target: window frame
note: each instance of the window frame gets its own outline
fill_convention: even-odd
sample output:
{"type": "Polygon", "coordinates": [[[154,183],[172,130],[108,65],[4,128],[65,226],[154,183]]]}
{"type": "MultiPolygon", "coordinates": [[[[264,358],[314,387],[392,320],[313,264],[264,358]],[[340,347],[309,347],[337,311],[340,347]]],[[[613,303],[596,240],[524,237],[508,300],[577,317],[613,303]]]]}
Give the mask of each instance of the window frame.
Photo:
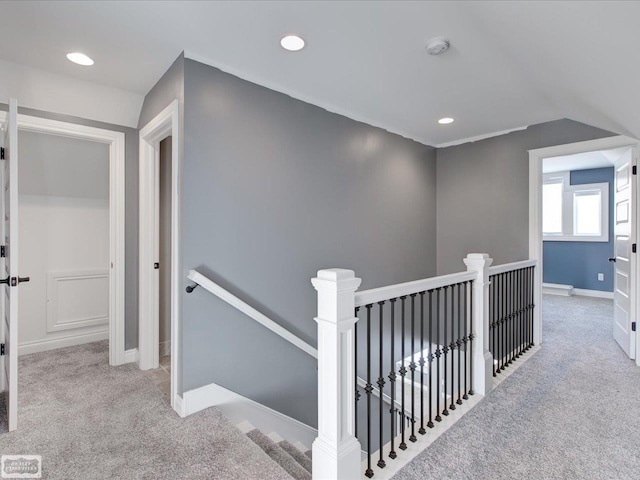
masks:
{"type": "Polygon", "coordinates": [[[610,207],[609,188],[609,182],[573,185],[570,184],[570,171],[552,173],[543,174],[543,185],[548,184],[562,183],[563,187],[562,202],[562,233],[558,234],[554,233],[543,233],[543,241],[599,242],[609,242],[609,211],[610,207]],[[600,217],[601,235],[576,235],[574,232],[575,224],[574,211],[574,197],[577,195],[595,191],[600,192],[601,198],[601,212],[600,217]]]}

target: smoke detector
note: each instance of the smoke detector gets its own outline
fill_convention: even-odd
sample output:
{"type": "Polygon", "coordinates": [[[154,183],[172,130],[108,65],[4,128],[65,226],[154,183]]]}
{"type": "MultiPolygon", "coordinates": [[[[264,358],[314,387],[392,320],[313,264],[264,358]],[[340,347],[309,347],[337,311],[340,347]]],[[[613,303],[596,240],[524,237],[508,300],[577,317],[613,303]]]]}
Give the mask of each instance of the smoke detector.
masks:
{"type": "Polygon", "coordinates": [[[426,48],[427,53],[434,56],[441,55],[449,49],[450,45],[449,40],[443,37],[436,37],[428,41],[426,48]]]}

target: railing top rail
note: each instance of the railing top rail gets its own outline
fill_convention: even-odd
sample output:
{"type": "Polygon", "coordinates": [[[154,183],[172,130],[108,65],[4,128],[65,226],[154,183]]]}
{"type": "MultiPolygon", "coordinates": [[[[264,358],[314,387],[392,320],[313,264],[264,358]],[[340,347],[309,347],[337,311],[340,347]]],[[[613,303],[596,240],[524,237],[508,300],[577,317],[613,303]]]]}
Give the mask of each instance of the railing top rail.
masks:
{"type": "Polygon", "coordinates": [[[499,265],[493,266],[489,268],[489,274],[490,276],[511,271],[529,267],[536,266],[537,262],[536,260],[526,260],[499,265]]]}
{"type": "Polygon", "coordinates": [[[355,293],[355,306],[362,306],[378,302],[422,292],[473,280],[477,277],[477,272],[462,272],[451,274],[398,284],[361,291],[355,293]]]}
{"type": "Polygon", "coordinates": [[[190,270],[188,278],[208,291],[242,312],[265,327],[305,352],[317,359],[319,351],[310,345],[243,301],[211,280],[195,270],[190,270]]]}

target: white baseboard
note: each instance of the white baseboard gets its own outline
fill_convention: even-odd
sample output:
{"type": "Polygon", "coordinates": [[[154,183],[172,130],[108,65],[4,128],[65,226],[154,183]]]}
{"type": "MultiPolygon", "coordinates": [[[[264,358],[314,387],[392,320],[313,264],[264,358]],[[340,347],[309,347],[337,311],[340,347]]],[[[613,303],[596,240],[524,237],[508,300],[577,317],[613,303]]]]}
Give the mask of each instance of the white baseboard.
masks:
{"type": "Polygon", "coordinates": [[[139,353],[137,348],[133,348],[125,351],[124,359],[124,363],[137,363],[139,359],[139,353]]]}
{"type": "Polygon", "coordinates": [[[574,288],[574,292],[576,295],[583,296],[599,298],[612,299],[614,298],[614,293],[612,292],[593,290],[574,288]]]}
{"type": "Polygon", "coordinates": [[[18,356],[23,355],[41,352],[88,343],[109,339],[109,333],[108,329],[102,330],[102,331],[69,336],[24,343],[18,345],[18,356]]]}
{"type": "Polygon", "coordinates": [[[171,354],[171,342],[169,339],[168,341],[162,342],[159,343],[159,356],[161,357],[166,356],[171,354]]]}
{"type": "Polygon", "coordinates": [[[177,393],[174,399],[173,408],[180,417],[184,418],[186,415],[184,408],[184,402],[183,397],[178,394],[177,393]]]}
{"type": "Polygon", "coordinates": [[[235,425],[247,421],[266,434],[275,432],[292,444],[299,442],[309,448],[317,436],[317,430],[301,422],[229,390],[216,384],[212,384],[184,392],[183,397],[178,396],[174,402],[174,409],[183,417],[192,414],[209,407],[216,406],[235,425]]]}
{"type": "Polygon", "coordinates": [[[548,294],[564,296],[570,296],[574,294],[575,289],[570,285],[557,284],[549,283],[543,283],[543,288],[542,290],[543,294],[548,294]]]}

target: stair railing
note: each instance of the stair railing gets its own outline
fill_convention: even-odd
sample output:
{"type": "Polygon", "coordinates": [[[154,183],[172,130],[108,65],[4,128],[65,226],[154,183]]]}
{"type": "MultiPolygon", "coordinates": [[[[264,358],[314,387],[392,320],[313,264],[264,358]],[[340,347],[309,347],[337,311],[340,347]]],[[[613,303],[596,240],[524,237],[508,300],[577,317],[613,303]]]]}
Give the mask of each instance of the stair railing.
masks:
{"type": "Polygon", "coordinates": [[[407,445],[406,441],[417,442],[416,433],[423,435],[471,395],[484,395],[491,390],[495,354],[489,350],[490,321],[499,303],[508,301],[514,308],[504,312],[513,339],[523,339],[523,343],[509,344],[522,349],[529,340],[525,333],[533,330],[532,302],[510,302],[531,295],[536,285],[524,281],[524,274],[536,264],[528,261],[493,268],[493,277],[505,274],[521,280],[505,283],[505,291],[491,290],[497,296],[490,301],[490,267],[493,260],[486,254],[469,254],[464,260],[468,270],[464,272],[358,292],[361,281],[352,270],[336,269],[320,270],[312,282],[318,293],[318,390],[318,437],[313,444],[313,480],[362,478],[360,450],[366,451],[365,477],[374,477],[373,452],[377,449],[377,468],[385,468],[387,458],[395,459],[407,445]],[[377,442],[373,442],[372,432],[382,432],[388,427],[391,442],[383,447],[383,434],[378,434],[377,442]],[[372,401],[376,396],[385,399],[392,407],[389,411],[378,401],[378,408],[373,408],[372,401]],[[366,408],[366,425],[358,425],[359,407],[366,408]],[[400,436],[393,443],[400,412],[400,436]],[[357,372],[367,371],[363,379],[358,378],[357,372]],[[358,369],[358,360],[365,363],[358,369]]]}

